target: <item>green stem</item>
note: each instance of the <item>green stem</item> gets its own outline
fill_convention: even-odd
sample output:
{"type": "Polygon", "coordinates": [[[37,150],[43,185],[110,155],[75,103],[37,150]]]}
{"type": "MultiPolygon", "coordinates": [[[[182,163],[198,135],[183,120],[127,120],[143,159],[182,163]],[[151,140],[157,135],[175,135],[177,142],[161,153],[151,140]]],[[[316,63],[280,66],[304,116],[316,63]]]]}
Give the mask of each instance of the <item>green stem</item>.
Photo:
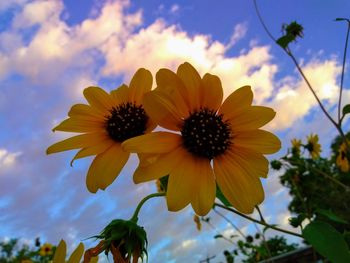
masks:
{"type": "Polygon", "coordinates": [[[348,26],[346,38],[344,52],[343,57],[342,72],[341,77],[340,90],[338,106],[338,122],[340,126],[343,118],[341,117],[341,113],[340,111],[342,98],[343,84],[344,79],[345,67],[346,58],[348,42],[350,29],[350,21],[348,20],[347,19],[348,26]]]}
{"type": "Polygon", "coordinates": [[[154,193],[149,195],[142,199],[136,208],[133,215],[130,220],[131,221],[135,222],[136,224],[138,220],[138,215],[140,210],[145,202],[154,197],[166,196],[164,195],[167,193],[163,192],[161,193],[154,193]]]}
{"type": "Polygon", "coordinates": [[[214,205],[222,208],[229,211],[241,216],[242,217],[251,221],[267,227],[275,230],[281,232],[295,236],[300,237],[298,238],[303,238],[302,235],[280,228],[276,227],[265,222],[263,222],[248,216],[232,208],[226,206],[219,203],[215,203],[214,205]]]}
{"type": "Polygon", "coordinates": [[[242,231],[231,221],[224,215],[215,209],[215,208],[214,206],[213,211],[216,213],[227,221],[243,238],[247,238],[246,237],[242,231]]]}

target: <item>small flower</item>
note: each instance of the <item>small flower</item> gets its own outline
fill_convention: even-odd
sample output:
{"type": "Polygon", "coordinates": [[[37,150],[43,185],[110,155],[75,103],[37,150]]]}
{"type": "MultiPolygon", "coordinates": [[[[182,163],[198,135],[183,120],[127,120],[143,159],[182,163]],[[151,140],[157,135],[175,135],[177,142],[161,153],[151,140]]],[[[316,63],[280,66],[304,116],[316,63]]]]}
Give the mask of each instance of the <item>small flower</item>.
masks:
{"type": "MultiPolygon", "coordinates": [[[[84,251],[84,246],[81,242],[78,246],[70,256],[67,262],[66,259],[66,254],[67,246],[64,240],[61,240],[58,246],[57,246],[53,260],[53,263],[66,263],[64,262],[71,263],[79,263],[83,255],[84,251]]],[[[85,263],[97,263],[98,259],[99,258],[95,257],[85,263]]]]}
{"type": "Polygon", "coordinates": [[[202,226],[201,224],[200,217],[199,216],[195,214],[193,218],[194,223],[195,222],[197,230],[200,231],[202,226]]]}
{"type": "Polygon", "coordinates": [[[49,243],[45,243],[40,247],[39,254],[39,255],[44,256],[48,256],[53,254],[53,245],[49,243]]]}
{"type": "Polygon", "coordinates": [[[300,151],[302,150],[300,150],[302,143],[300,139],[295,139],[295,138],[291,140],[292,148],[292,155],[295,156],[300,156],[300,151]]]}
{"type": "Polygon", "coordinates": [[[77,159],[96,155],[88,171],[86,181],[87,187],[90,192],[95,193],[99,189],[103,190],[111,184],[117,177],[129,158],[130,152],[122,150],[121,143],[131,138],[144,134],[153,130],[155,126],[146,113],[142,104],[144,94],[152,89],[152,75],[148,70],[140,69],[134,74],[129,86],[123,85],[109,93],[98,87],[89,87],[84,90],[84,95],[89,104],[77,104],[72,107],[68,114],[69,118],[65,120],[52,130],[55,130],[68,132],[83,133],[78,135],[54,144],[47,149],[47,154],[50,154],[75,149],[80,149],[71,162],[77,159]]]}
{"type": "Polygon", "coordinates": [[[157,179],[169,174],[166,196],[169,211],[178,211],[191,204],[196,214],[202,216],[207,214],[212,207],[216,194],[216,182],[224,195],[233,206],[243,213],[252,213],[255,206],[264,200],[264,192],[259,177],[267,177],[269,163],[263,154],[269,154],[274,153],[280,149],[280,141],[275,135],[260,128],[273,119],[276,113],[270,108],[259,106],[252,106],[253,94],[249,86],[242,87],[234,92],[222,103],[223,97],[223,91],[220,80],[217,76],[206,73],[202,79],[193,66],[188,63],[181,64],[176,73],[166,69],[161,69],[156,76],[158,88],[144,96],[144,104],[147,114],[162,127],[176,132],[160,131],[133,138],[123,143],[122,147],[127,151],[156,156],[150,163],[140,157],[140,164],[134,174],[134,182],[138,183],[157,179]]]}
{"type": "Polygon", "coordinates": [[[117,219],[112,221],[101,233],[101,234],[95,237],[102,240],[96,247],[88,249],[85,253],[84,258],[84,263],[88,263],[91,257],[96,256],[104,251],[107,255],[110,251],[113,256],[114,262],[123,263],[137,263],[139,259],[143,260],[144,257],[147,256],[147,235],[143,227],[138,226],[134,221],[117,219]]]}
{"type": "MultiPolygon", "coordinates": [[[[348,157],[347,151],[347,147],[345,143],[344,142],[340,145],[339,152],[339,153],[336,159],[336,163],[338,167],[339,167],[342,172],[348,172],[349,170],[349,161],[347,155],[348,157]]],[[[349,139],[348,142],[349,143],[350,143],[349,139]]]]}
{"type": "Polygon", "coordinates": [[[311,158],[315,160],[316,159],[320,157],[321,147],[322,146],[318,143],[319,141],[319,139],[317,134],[310,134],[307,138],[307,144],[305,147],[309,152],[311,156],[311,158]]]}

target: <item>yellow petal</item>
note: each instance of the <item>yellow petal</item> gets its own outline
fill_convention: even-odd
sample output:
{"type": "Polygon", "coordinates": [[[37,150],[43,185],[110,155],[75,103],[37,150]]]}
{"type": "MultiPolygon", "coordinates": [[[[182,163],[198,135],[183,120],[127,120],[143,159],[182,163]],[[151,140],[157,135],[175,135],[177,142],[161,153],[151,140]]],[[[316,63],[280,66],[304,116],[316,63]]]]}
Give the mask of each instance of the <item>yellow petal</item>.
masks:
{"type": "Polygon", "coordinates": [[[66,252],[66,244],[64,240],[61,240],[58,246],[57,246],[53,260],[53,263],[63,263],[65,262],[66,252]]]}
{"type": "Polygon", "coordinates": [[[105,122],[101,120],[93,120],[79,119],[71,117],[63,121],[57,126],[52,130],[55,131],[75,132],[80,133],[89,132],[104,131],[105,129],[105,122]]]}
{"type": "Polygon", "coordinates": [[[110,91],[111,97],[116,107],[117,106],[121,104],[126,103],[129,101],[129,89],[127,85],[124,84],[122,85],[116,89],[111,91],[111,93],[110,91]]]}
{"type": "Polygon", "coordinates": [[[221,105],[223,98],[223,91],[220,79],[216,76],[208,73],[206,74],[205,74],[202,80],[202,97],[201,106],[204,107],[217,111],[221,105]]]}
{"type": "Polygon", "coordinates": [[[157,125],[153,120],[149,118],[147,122],[146,127],[145,133],[149,133],[154,130],[157,126],[157,125]]]}
{"type": "Polygon", "coordinates": [[[229,154],[233,155],[233,157],[247,172],[253,176],[266,178],[268,173],[269,167],[269,161],[260,153],[244,148],[233,147],[231,148],[233,149],[229,150],[229,154]]]}
{"type": "Polygon", "coordinates": [[[137,153],[167,153],[181,145],[182,141],[181,136],[178,134],[166,132],[154,132],[151,133],[135,137],[127,140],[122,143],[122,146],[125,151],[137,153]]]}
{"type": "Polygon", "coordinates": [[[231,127],[233,131],[237,131],[250,130],[257,129],[263,126],[269,122],[275,117],[276,113],[273,109],[267,107],[259,106],[251,106],[246,109],[239,114],[230,119],[230,121],[231,127]]]}
{"type": "Polygon", "coordinates": [[[277,152],[281,147],[281,143],[277,136],[269,132],[262,130],[250,130],[252,131],[247,131],[241,132],[234,136],[232,140],[234,146],[251,149],[251,150],[265,154],[271,154],[277,152]]]}
{"type": "Polygon", "coordinates": [[[201,78],[199,74],[195,68],[190,64],[186,62],[186,63],[182,64],[178,67],[177,74],[184,84],[187,92],[187,96],[189,104],[188,104],[190,111],[194,111],[199,109],[200,108],[201,86],[201,78]]]}
{"type": "Polygon", "coordinates": [[[219,114],[223,114],[225,120],[230,119],[238,114],[244,109],[249,106],[251,106],[253,99],[253,94],[250,86],[246,86],[239,88],[226,98],[221,107],[219,110],[219,114]]]}
{"type": "Polygon", "coordinates": [[[71,117],[79,119],[83,119],[95,121],[104,120],[104,116],[99,113],[90,106],[85,104],[76,104],[74,105],[73,105],[68,113],[68,116],[71,117]]]}
{"type": "Polygon", "coordinates": [[[65,151],[74,149],[83,148],[99,144],[101,141],[105,140],[106,136],[104,133],[86,133],[88,134],[83,134],[72,137],[59,142],[54,144],[47,149],[47,154],[50,154],[65,151]]]}
{"type": "Polygon", "coordinates": [[[192,156],[183,150],[184,153],[182,158],[170,173],[169,178],[166,197],[167,201],[168,211],[178,211],[182,209],[188,205],[192,201],[193,195],[194,186],[196,186],[200,178],[197,172],[198,170],[192,156]]]}
{"type": "Polygon", "coordinates": [[[189,105],[189,100],[185,86],[182,81],[175,73],[170,70],[166,69],[160,69],[156,75],[156,80],[158,88],[156,89],[164,92],[168,94],[168,98],[170,98],[182,118],[186,118],[189,114],[190,110],[189,105]]]}
{"type": "Polygon", "coordinates": [[[127,161],[129,157],[129,153],[123,151],[119,144],[115,144],[104,152],[96,156],[91,165],[88,171],[86,182],[88,190],[93,193],[97,192],[98,188],[103,190],[112,183],[119,174],[122,169],[127,161]]]}
{"type": "Polygon", "coordinates": [[[149,93],[144,96],[143,105],[146,112],[149,117],[155,122],[164,128],[176,131],[180,130],[182,123],[181,117],[179,113],[175,107],[169,99],[161,92],[155,90],[149,93]]]}
{"type": "Polygon", "coordinates": [[[264,193],[261,184],[260,180],[255,177],[252,178],[248,175],[234,162],[226,156],[220,156],[214,160],[214,171],[216,176],[216,180],[222,192],[229,202],[239,211],[243,213],[249,214],[253,212],[255,206],[262,202],[264,198],[264,193]]]}
{"type": "Polygon", "coordinates": [[[94,257],[92,257],[90,261],[90,263],[97,263],[98,261],[98,256],[94,257]]]}
{"type": "Polygon", "coordinates": [[[195,174],[198,178],[197,177],[196,183],[193,187],[193,194],[191,204],[196,214],[202,216],[206,215],[211,209],[213,205],[215,199],[216,193],[216,185],[213,170],[210,164],[209,160],[202,158],[196,158],[196,168],[197,170],[195,174]]]}
{"type": "Polygon", "coordinates": [[[110,111],[113,106],[115,106],[111,97],[107,92],[102,89],[98,87],[89,87],[85,89],[84,89],[83,93],[90,105],[101,113],[105,114],[110,111]]]}
{"type": "Polygon", "coordinates": [[[145,157],[146,156],[140,157],[140,163],[134,174],[134,183],[139,183],[158,179],[169,174],[178,164],[182,160],[183,156],[183,149],[179,148],[175,149],[168,153],[158,155],[158,156],[153,155],[145,157]]]}
{"type": "Polygon", "coordinates": [[[92,146],[83,148],[79,151],[78,152],[71,161],[71,166],[72,166],[74,161],[78,159],[83,158],[85,157],[99,154],[105,151],[112,146],[112,144],[116,143],[116,142],[108,138],[105,140],[101,141],[97,144],[92,146]]]}
{"type": "Polygon", "coordinates": [[[129,88],[129,100],[130,102],[134,102],[138,105],[141,105],[144,94],[150,91],[151,91],[152,85],[153,80],[151,72],[143,68],[140,68],[134,75],[130,83],[129,88]]]}
{"type": "Polygon", "coordinates": [[[82,256],[84,252],[84,246],[81,242],[71,255],[67,263],[79,263],[81,258],[82,258],[82,256]]]}

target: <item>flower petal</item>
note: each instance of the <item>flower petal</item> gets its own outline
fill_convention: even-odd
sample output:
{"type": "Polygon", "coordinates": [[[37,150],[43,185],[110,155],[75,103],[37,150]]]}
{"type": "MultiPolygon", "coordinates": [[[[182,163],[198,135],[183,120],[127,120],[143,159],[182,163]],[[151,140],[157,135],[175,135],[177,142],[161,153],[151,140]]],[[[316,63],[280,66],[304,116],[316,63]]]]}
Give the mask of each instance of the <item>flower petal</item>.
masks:
{"type": "Polygon", "coordinates": [[[236,162],[241,165],[247,172],[253,176],[266,178],[268,173],[269,167],[269,161],[260,153],[244,148],[233,147],[231,148],[233,149],[229,150],[231,155],[232,154],[234,159],[238,161],[236,162]]]}
{"type": "Polygon", "coordinates": [[[127,85],[124,84],[122,85],[116,89],[111,91],[110,94],[113,101],[115,105],[115,106],[119,105],[123,103],[127,103],[129,100],[129,89],[127,85]]]}
{"type": "Polygon", "coordinates": [[[96,156],[91,165],[88,171],[86,181],[87,187],[90,192],[96,193],[99,188],[103,190],[112,183],[119,174],[122,169],[127,161],[129,157],[129,153],[122,150],[120,144],[115,144],[104,152],[96,156]]]}
{"type": "Polygon", "coordinates": [[[56,143],[52,145],[47,149],[46,153],[49,154],[65,151],[74,149],[83,148],[95,145],[97,145],[102,141],[106,139],[106,135],[103,133],[86,133],[88,134],[83,134],[72,137],[56,143]]]}
{"type": "Polygon", "coordinates": [[[245,108],[249,106],[251,106],[253,99],[253,94],[250,86],[244,86],[236,90],[230,95],[226,98],[221,107],[219,110],[219,114],[223,114],[225,120],[230,119],[238,114],[245,108]]]}
{"type": "Polygon", "coordinates": [[[220,188],[224,195],[231,204],[238,210],[243,213],[249,214],[253,212],[255,206],[261,203],[264,198],[264,194],[260,180],[254,176],[253,178],[248,175],[233,160],[226,155],[224,156],[220,156],[214,160],[214,171],[216,176],[216,180],[220,188]]]}
{"type": "Polygon", "coordinates": [[[115,106],[111,97],[107,92],[102,89],[98,87],[89,87],[85,89],[84,89],[83,93],[85,97],[91,106],[100,112],[104,114],[109,111],[114,106],[115,106]]]}
{"type": "Polygon", "coordinates": [[[60,263],[65,262],[66,254],[66,244],[64,240],[61,240],[58,246],[57,246],[53,260],[53,263],[60,263]]]}
{"type": "Polygon", "coordinates": [[[263,126],[269,122],[275,117],[276,113],[273,109],[267,107],[259,106],[251,106],[234,117],[230,119],[230,121],[231,127],[233,131],[237,131],[250,130],[257,129],[263,126]]]}
{"type": "Polygon", "coordinates": [[[170,173],[168,183],[167,192],[166,196],[168,209],[170,211],[178,211],[182,209],[188,205],[192,201],[193,195],[193,187],[197,185],[198,181],[198,176],[197,172],[198,170],[192,156],[183,150],[183,156],[181,160],[174,168],[170,173]]]}
{"type": "Polygon", "coordinates": [[[75,117],[71,117],[63,121],[52,130],[54,131],[58,131],[75,132],[79,133],[90,132],[96,132],[101,131],[99,132],[105,131],[105,122],[101,120],[95,120],[79,119],[75,117]]]}
{"type": "MultiPolygon", "coordinates": [[[[84,247],[83,243],[80,243],[78,246],[71,255],[68,260],[67,263],[76,263],[80,262],[81,259],[84,252],[84,247]]],[[[62,262],[64,262],[63,260],[62,262]]]]}
{"type": "Polygon", "coordinates": [[[170,70],[166,69],[160,69],[156,75],[156,80],[158,88],[156,89],[161,91],[166,92],[178,111],[181,117],[186,118],[189,114],[190,110],[189,106],[189,101],[186,88],[184,84],[180,78],[176,74],[170,70]]]}
{"type": "Polygon", "coordinates": [[[140,68],[134,75],[130,83],[129,88],[129,100],[130,102],[134,102],[138,105],[141,105],[144,94],[150,91],[151,91],[152,87],[153,80],[151,72],[143,68],[140,68]]]}
{"type": "Polygon", "coordinates": [[[77,104],[73,105],[68,113],[68,116],[73,118],[80,119],[90,120],[95,121],[99,121],[104,119],[104,116],[99,113],[90,106],[85,104],[77,104]]]}
{"type": "Polygon", "coordinates": [[[190,111],[194,111],[199,109],[200,108],[201,86],[201,78],[199,74],[195,68],[190,64],[186,62],[186,63],[182,64],[178,67],[177,74],[184,84],[186,88],[186,89],[188,104],[190,111]]]}
{"type": "Polygon", "coordinates": [[[178,164],[182,160],[183,156],[183,151],[180,147],[168,153],[156,156],[152,155],[144,156],[140,157],[140,163],[134,174],[134,183],[139,183],[154,180],[160,178],[169,174],[178,164]]]}
{"type": "Polygon", "coordinates": [[[115,142],[112,140],[108,138],[104,139],[106,140],[101,141],[97,144],[89,147],[85,147],[83,148],[75,155],[71,161],[70,165],[73,166],[73,162],[78,159],[83,158],[85,157],[99,154],[105,151],[112,146],[115,142]]]}
{"type": "Polygon", "coordinates": [[[215,199],[216,193],[216,185],[213,170],[210,164],[209,160],[202,158],[196,158],[196,163],[197,161],[196,167],[197,171],[194,175],[198,177],[194,186],[193,184],[193,194],[191,204],[196,214],[202,216],[206,215],[211,209],[213,205],[215,199]]]}
{"type": "Polygon", "coordinates": [[[217,111],[221,105],[223,98],[223,91],[220,79],[216,76],[208,73],[206,74],[205,74],[202,80],[202,91],[201,106],[204,107],[217,111]]]}
{"type": "Polygon", "coordinates": [[[171,130],[178,131],[182,124],[181,116],[170,100],[161,92],[155,90],[149,93],[144,96],[143,105],[146,112],[149,117],[158,124],[163,127],[171,130]]]}
{"type": "Polygon", "coordinates": [[[281,147],[281,143],[278,137],[271,133],[263,130],[253,130],[249,131],[246,131],[238,133],[233,137],[233,145],[239,147],[251,149],[251,150],[265,154],[271,154],[277,152],[281,147]]]}
{"type": "Polygon", "coordinates": [[[128,139],[122,143],[122,146],[125,151],[137,153],[166,153],[178,147],[182,142],[181,136],[177,134],[173,133],[165,132],[155,132],[147,134],[128,139]]]}

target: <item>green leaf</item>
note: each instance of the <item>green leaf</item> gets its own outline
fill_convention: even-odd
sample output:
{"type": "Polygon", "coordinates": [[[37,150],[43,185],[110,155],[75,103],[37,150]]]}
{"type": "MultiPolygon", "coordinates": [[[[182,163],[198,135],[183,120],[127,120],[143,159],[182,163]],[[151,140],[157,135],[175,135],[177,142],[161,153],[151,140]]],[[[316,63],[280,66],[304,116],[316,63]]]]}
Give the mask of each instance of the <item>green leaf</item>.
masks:
{"type": "Polygon", "coordinates": [[[217,185],[216,190],[216,196],[224,205],[230,207],[228,206],[233,206],[230,203],[223,194],[220,188],[217,185]]]}
{"type": "Polygon", "coordinates": [[[307,225],[304,229],[302,234],[305,239],[312,245],[317,252],[328,259],[334,263],[345,263],[350,262],[350,254],[349,249],[342,235],[334,228],[330,225],[324,222],[318,221],[314,221],[307,225]]]}
{"type": "Polygon", "coordinates": [[[316,212],[320,214],[321,215],[322,215],[335,222],[343,224],[347,224],[349,223],[345,220],[341,218],[332,212],[333,211],[322,209],[317,209],[316,212]]]}
{"type": "Polygon", "coordinates": [[[288,44],[295,40],[295,37],[291,36],[293,35],[288,34],[286,35],[281,37],[275,42],[279,45],[284,49],[288,46],[288,44]]]}
{"type": "Polygon", "coordinates": [[[219,234],[214,236],[215,239],[219,238],[223,238],[223,235],[219,234]]]}
{"type": "Polygon", "coordinates": [[[343,115],[343,116],[349,113],[350,113],[350,104],[348,104],[344,106],[342,111],[343,115]]]}
{"type": "Polygon", "coordinates": [[[350,21],[346,18],[336,18],[335,21],[350,21]]]}

